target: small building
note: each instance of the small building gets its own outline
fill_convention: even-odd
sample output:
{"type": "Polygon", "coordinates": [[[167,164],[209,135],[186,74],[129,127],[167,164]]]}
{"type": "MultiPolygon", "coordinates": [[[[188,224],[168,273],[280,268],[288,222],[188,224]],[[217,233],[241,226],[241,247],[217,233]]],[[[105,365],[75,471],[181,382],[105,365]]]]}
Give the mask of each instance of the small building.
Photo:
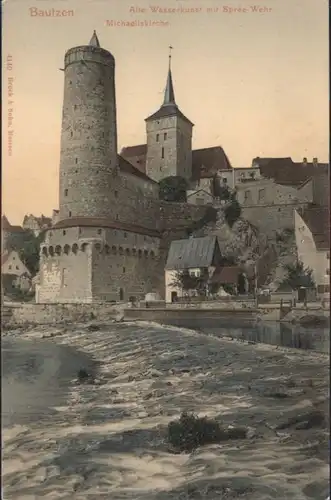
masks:
{"type": "Polygon", "coordinates": [[[27,267],[22,261],[17,251],[12,251],[6,252],[2,255],[1,260],[1,268],[2,282],[5,292],[9,291],[13,288],[18,288],[24,291],[28,291],[31,287],[31,274],[27,267]]]}
{"type": "Polygon", "coordinates": [[[222,295],[225,286],[225,292],[227,291],[226,288],[232,289],[232,293],[237,293],[238,289],[238,283],[242,272],[239,266],[226,266],[222,267],[216,268],[209,281],[210,289],[213,290],[215,289],[215,293],[212,292],[213,295],[222,295]]]}
{"type": "Polygon", "coordinates": [[[187,271],[190,276],[200,277],[206,274],[209,279],[217,268],[221,265],[221,254],[217,238],[216,236],[208,236],[200,238],[192,238],[173,241],[170,246],[167,260],[165,268],[165,299],[167,303],[173,302],[184,296],[186,291],[182,287],[174,285],[178,272],[187,271]]]}
{"type": "Polygon", "coordinates": [[[37,217],[32,214],[25,216],[23,222],[23,229],[32,231],[36,237],[37,236],[42,232],[42,231],[51,227],[52,225],[52,219],[43,215],[39,217],[37,217]]]}
{"type": "Polygon", "coordinates": [[[300,212],[296,209],[295,214],[295,234],[298,257],[298,260],[302,262],[304,267],[312,270],[312,276],[316,285],[318,295],[323,296],[330,293],[330,213],[329,208],[316,207],[312,207],[300,212]]]}

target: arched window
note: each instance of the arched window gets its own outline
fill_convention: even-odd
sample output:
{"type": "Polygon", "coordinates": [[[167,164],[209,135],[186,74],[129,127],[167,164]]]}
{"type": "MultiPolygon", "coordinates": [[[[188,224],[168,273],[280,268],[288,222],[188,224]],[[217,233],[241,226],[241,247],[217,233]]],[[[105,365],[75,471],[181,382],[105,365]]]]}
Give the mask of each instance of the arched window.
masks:
{"type": "Polygon", "coordinates": [[[75,254],[77,254],[78,250],[78,246],[76,243],[72,245],[72,252],[75,254]]]}
{"type": "Polygon", "coordinates": [[[50,246],[49,249],[49,255],[52,256],[54,255],[54,250],[53,246],[50,246]]]}
{"type": "Polygon", "coordinates": [[[86,251],[88,247],[88,242],[87,244],[86,242],[81,245],[81,249],[83,252],[87,252],[86,251]]]}
{"type": "Polygon", "coordinates": [[[122,255],[123,255],[123,248],[121,247],[119,247],[119,254],[122,255]]]}
{"type": "Polygon", "coordinates": [[[45,245],[42,249],[42,253],[45,257],[46,256],[48,255],[48,251],[46,246],[45,245]]]}
{"type": "Polygon", "coordinates": [[[115,255],[117,254],[117,250],[116,246],[112,246],[112,254],[115,255]]]}
{"type": "Polygon", "coordinates": [[[110,249],[109,245],[105,245],[104,249],[105,247],[105,252],[106,254],[110,254],[110,249]]]}
{"type": "Polygon", "coordinates": [[[60,245],[57,245],[55,248],[55,252],[57,255],[61,255],[61,250],[62,250],[60,245]]]}
{"type": "Polygon", "coordinates": [[[144,250],[144,257],[146,257],[147,259],[148,255],[148,250],[144,250]]]}
{"type": "Polygon", "coordinates": [[[64,253],[68,255],[70,251],[70,247],[67,243],[64,247],[64,253]]]}

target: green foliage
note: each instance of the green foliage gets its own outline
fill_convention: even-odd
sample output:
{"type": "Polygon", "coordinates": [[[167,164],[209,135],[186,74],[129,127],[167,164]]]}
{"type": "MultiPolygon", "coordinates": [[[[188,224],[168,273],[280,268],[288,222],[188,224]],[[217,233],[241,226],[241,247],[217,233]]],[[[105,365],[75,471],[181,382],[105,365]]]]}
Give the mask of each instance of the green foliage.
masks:
{"type": "Polygon", "coordinates": [[[183,291],[196,290],[200,294],[204,294],[208,277],[207,275],[203,274],[200,276],[191,276],[188,270],[186,268],[185,270],[177,271],[171,286],[182,289],[183,291]]]}
{"type": "Polygon", "coordinates": [[[170,422],[168,425],[168,441],[171,447],[172,451],[179,453],[184,452],[191,452],[203,445],[211,444],[232,439],[244,439],[246,436],[246,429],[240,427],[228,429],[223,429],[217,421],[204,417],[200,418],[193,414],[183,412],[178,420],[170,422]]]}
{"type": "Polygon", "coordinates": [[[236,193],[232,193],[230,196],[231,202],[225,207],[224,211],[225,219],[229,227],[232,228],[234,224],[239,218],[241,214],[241,207],[239,203],[236,198],[236,193]]]}
{"type": "Polygon", "coordinates": [[[190,227],[186,229],[188,236],[197,231],[201,229],[207,224],[211,223],[215,223],[217,220],[217,211],[214,207],[210,206],[207,206],[204,214],[199,220],[195,221],[193,221],[190,227]]]}
{"type": "Polygon", "coordinates": [[[186,197],[187,183],[185,179],[179,176],[170,176],[163,179],[159,182],[159,198],[162,200],[172,202],[185,202],[187,201],[186,197]]]}
{"type": "Polygon", "coordinates": [[[17,251],[22,261],[27,267],[33,276],[35,276],[39,270],[39,256],[40,246],[44,239],[45,232],[42,232],[37,238],[31,230],[27,230],[20,233],[14,233],[9,235],[6,246],[9,251],[13,250],[17,251]]]}
{"type": "Polygon", "coordinates": [[[282,285],[286,285],[291,286],[292,290],[296,290],[301,287],[314,288],[315,284],[314,280],[312,276],[312,270],[308,268],[304,268],[303,262],[298,261],[294,264],[285,265],[284,268],[287,272],[287,277],[283,280],[282,285]]]}

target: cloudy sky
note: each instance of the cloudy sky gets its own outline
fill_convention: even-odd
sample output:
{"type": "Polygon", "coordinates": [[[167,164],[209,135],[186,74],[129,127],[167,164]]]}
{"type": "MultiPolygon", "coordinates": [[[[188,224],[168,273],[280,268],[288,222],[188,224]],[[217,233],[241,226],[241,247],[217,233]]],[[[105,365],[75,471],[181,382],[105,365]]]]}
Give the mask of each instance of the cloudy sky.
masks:
{"type": "Polygon", "coordinates": [[[173,74],[177,104],[194,124],[193,148],[221,145],[235,167],[249,166],[254,156],[290,156],[297,161],[305,157],[328,161],[328,0],[199,0],[161,0],[157,2],[142,0],[132,3],[127,0],[5,0],[3,8],[3,160],[3,211],[12,223],[20,224],[26,213],[50,215],[53,208],[58,208],[58,179],[61,119],[64,75],[61,71],[65,51],[74,46],[87,44],[95,28],[102,47],[112,52],[116,60],[116,80],[119,147],[145,143],[145,118],[161,105],[168,63],[168,45],[173,45],[173,74]],[[110,26],[117,21],[167,21],[167,26],[143,27],[110,26]],[[152,7],[179,9],[173,13],[152,12],[152,7]],[[55,17],[56,11],[71,10],[73,15],[55,17]],[[53,10],[54,16],[48,17],[33,14],[53,10]],[[145,12],[132,12],[132,7],[145,9],[145,12]],[[231,7],[242,10],[230,14],[231,7]],[[11,149],[7,143],[11,131],[11,149]],[[185,12],[189,7],[197,12],[185,12]],[[261,13],[255,7],[263,8],[261,13]]]}

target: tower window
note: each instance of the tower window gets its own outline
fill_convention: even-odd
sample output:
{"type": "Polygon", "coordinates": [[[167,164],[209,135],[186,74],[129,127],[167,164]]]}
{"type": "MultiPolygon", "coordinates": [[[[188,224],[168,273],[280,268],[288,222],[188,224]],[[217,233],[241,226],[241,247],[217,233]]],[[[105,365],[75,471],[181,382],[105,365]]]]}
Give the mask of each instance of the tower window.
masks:
{"type": "Polygon", "coordinates": [[[162,159],[164,159],[164,147],[162,147],[161,154],[162,159]]]}
{"type": "Polygon", "coordinates": [[[118,191],[116,191],[114,192],[115,198],[118,198],[118,191]]]}
{"type": "Polygon", "coordinates": [[[70,218],[72,216],[72,212],[70,210],[68,215],[69,215],[70,218]]]}
{"type": "Polygon", "coordinates": [[[127,234],[128,233],[124,232],[124,238],[127,238],[127,234]]]}
{"type": "Polygon", "coordinates": [[[156,134],[156,142],[159,142],[159,134],[156,134]]]}
{"type": "Polygon", "coordinates": [[[65,189],[64,192],[64,196],[68,196],[68,189],[65,189]]]}
{"type": "Polygon", "coordinates": [[[117,213],[116,216],[116,220],[119,220],[119,217],[117,213]]]}
{"type": "Polygon", "coordinates": [[[77,108],[77,105],[74,105],[74,110],[78,109],[77,108]]]}
{"type": "Polygon", "coordinates": [[[126,271],[126,268],[124,266],[123,268],[123,273],[127,272],[126,271]]]}
{"type": "Polygon", "coordinates": [[[73,136],[73,132],[71,130],[70,135],[72,138],[73,136]]]}
{"type": "Polygon", "coordinates": [[[164,133],[164,140],[167,140],[167,133],[164,133]]]}
{"type": "Polygon", "coordinates": [[[97,232],[99,235],[103,232],[102,231],[101,229],[98,229],[97,232]]]}
{"type": "Polygon", "coordinates": [[[66,231],[64,229],[63,231],[63,235],[66,235],[66,231]]]}

